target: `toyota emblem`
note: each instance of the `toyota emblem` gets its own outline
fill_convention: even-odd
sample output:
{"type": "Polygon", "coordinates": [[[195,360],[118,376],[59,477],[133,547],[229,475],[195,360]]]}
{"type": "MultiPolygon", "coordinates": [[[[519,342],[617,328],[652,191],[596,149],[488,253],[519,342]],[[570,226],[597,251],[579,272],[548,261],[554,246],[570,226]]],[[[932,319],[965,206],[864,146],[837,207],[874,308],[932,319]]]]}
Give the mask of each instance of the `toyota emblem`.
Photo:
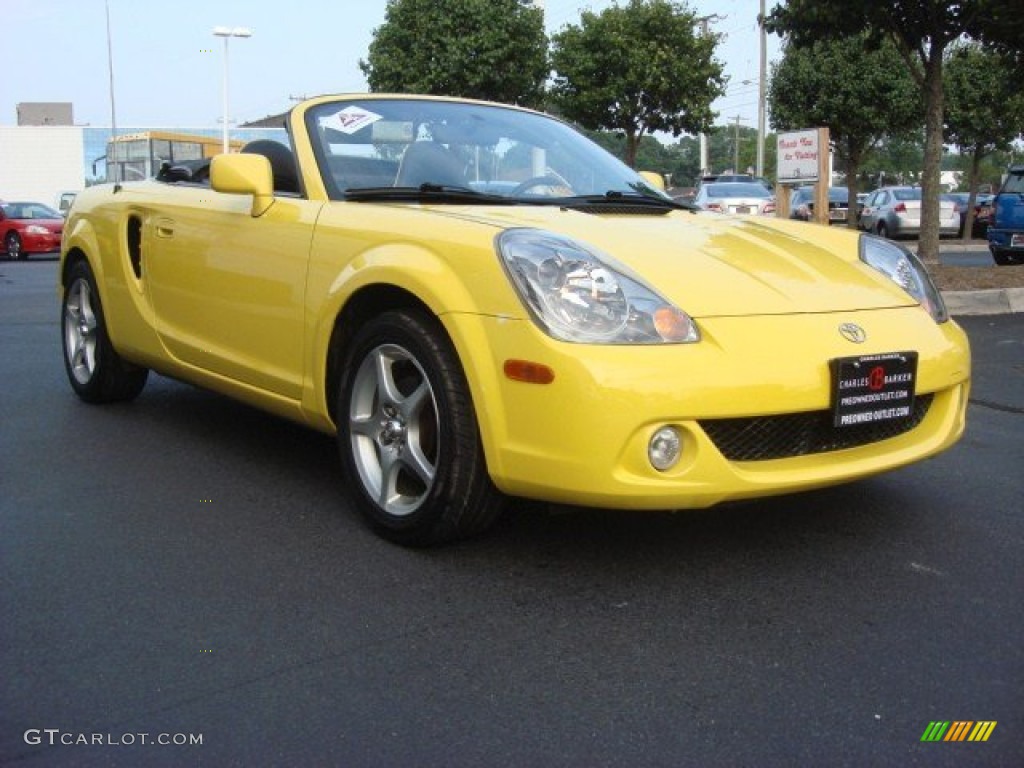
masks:
{"type": "Polygon", "coordinates": [[[863,343],[867,337],[866,331],[860,326],[854,323],[842,323],[839,327],[839,332],[844,338],[853,343],[863,343]]]}

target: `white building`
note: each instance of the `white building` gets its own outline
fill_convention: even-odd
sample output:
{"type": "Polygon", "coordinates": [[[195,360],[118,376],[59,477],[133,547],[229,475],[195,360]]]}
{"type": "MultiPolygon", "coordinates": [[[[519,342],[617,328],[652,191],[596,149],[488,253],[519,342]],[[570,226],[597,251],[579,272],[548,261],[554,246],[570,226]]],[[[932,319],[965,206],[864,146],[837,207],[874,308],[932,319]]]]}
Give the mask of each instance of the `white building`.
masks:
{"type": "Polygon", "coordinates": [[[61,192],[81,190],[85,185],[83,170],[84,145],[83,128],[74,126],[0,126],[0,199],[37,201],[55,207],[61,192]]]}

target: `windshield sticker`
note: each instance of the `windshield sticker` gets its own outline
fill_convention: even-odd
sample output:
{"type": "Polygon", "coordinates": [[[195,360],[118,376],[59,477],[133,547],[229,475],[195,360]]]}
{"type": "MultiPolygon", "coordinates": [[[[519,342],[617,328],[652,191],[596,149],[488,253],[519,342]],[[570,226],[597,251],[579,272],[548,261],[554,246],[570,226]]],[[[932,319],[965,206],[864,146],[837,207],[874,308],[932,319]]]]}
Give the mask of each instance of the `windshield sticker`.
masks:
{"type": "Polygon", "coordinates": [[[349,135],[354,134],[365,127],[374,123],[382,118],[382,116],[356,106],[349,106],[333,115],[321,119],[321,127],[333,129],[349,135]]]}

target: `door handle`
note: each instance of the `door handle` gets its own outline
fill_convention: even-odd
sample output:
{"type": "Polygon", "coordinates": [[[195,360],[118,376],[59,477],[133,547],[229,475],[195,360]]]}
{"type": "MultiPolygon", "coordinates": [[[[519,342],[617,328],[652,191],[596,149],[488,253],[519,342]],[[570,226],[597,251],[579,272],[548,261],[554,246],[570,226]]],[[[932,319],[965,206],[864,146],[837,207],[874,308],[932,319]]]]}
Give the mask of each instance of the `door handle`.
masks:
{"type": "Polygon", "coordinates": [[[174,222],[169,219],[158,219],[155,225],[155,232],[157,237],[164,238],[172,238],[174,233],[174,222]]]}

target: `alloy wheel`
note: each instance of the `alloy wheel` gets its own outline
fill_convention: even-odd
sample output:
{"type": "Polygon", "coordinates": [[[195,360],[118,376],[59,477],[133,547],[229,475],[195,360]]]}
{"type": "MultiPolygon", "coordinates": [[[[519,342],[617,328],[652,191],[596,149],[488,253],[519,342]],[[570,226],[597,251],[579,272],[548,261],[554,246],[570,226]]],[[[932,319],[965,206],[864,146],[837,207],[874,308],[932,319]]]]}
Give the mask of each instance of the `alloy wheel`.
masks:
{"type": "Polygon", "coordinates": [[[64,321],[65,347],[67,351],[69,367],[75,379],[83,385],[88,384],[95,374],[97,361],[97,319],[93,306],[91,289],[87,281],[79,278],[70,286],[65,306],[64,321]]]}
{"type": "Polygon", "coordinates": [[[383,344],[371,350],[363,360],[353,382],[349,411],[349,428],[352,456],[365,490],[387,514],[403,517],[415,512],[430,492],[437,472],[439,423],[437,403],[428,379],[420,364],[406,349],[394,344],[383,344]]]}

